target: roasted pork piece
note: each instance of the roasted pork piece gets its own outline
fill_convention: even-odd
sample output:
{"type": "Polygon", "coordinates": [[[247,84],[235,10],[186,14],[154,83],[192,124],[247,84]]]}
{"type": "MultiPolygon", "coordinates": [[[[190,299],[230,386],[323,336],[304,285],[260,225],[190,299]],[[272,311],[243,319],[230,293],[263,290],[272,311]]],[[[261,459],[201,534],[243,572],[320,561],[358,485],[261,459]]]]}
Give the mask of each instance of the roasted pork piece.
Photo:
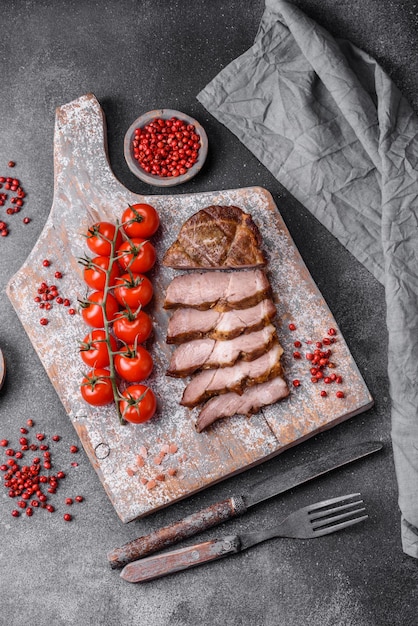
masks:
{"type": "Polygon", "coordinates": [[[245,361],[254,360],[267,352],[273,343],[278,341],[275,327],[271,324],[256,332],[241,335],[232,340],[218,341],[208,338],[186,342],[176,348],[172,355],[167,374],[176,377],[185,377],[201,369],[205,369],[231,366],[240,358],[245,361]]]}
{"type": "Polygon", "coordinates": [[[241,395],[246,387],[269,380],[274,377],[281,375],[282,371],[280,360],[283,350],[277,341],[269,351],[253,361],[239,361],[234,365],[230,367],[204,370],[193,377],[185,389],[180,404],[189,407],[196,406],[212,396],[223,394],[233,391],[241,395]]]}
{"type": "Polygon", "coordinates": [[[269,282],[264,272],[258,269],[244,271],[232,272],[215,271],[204,273],[192,273],[176,276],[168,287],[164,304],[164,308],[168,309],[180,307],[195,308],[201,310],[206,310],[214,308],[219,311],[227,311],[235,309],[244,309],[255,305],[270,295],[271,290],[269,282]]]}
{"type": "Polygon", "coordinates": [[[213,309],[202,311],[195,309],[183,308],[175,310],[168,323],[166,342],[170,344],[178,344],[183,342],[207,337],[216,340],[223,340],[232,339],[242,334],[260,330],[276,316],[276,308],[271,299],[265,299],[256,305],[247,309],[219,312],[213,309]]]}
{"type": "Polygon", "coordinates": [[[244,213],[238,206],[215,206],[207,207],[194,214],[183,224],[176,240],[163,256],[163,265],[179,269],[226,269],[264,266],[266,261],[260,247],[261,243],[261,237],[258,229],[252,219],[251,215],[244,213]]]}
{"type": "Polygon", "coordinates": [[[211,398],[204,406],[199,415],[195,426],[198,433],[202,431],[217,420],[235,415],[240,415],[249,416],[258,412],[264,406],[270,405],[289,396],[289,390],[285,381],[280,377],[275,377],[272,380],[247,388],[242,395],[232,392],[211,398]]]}

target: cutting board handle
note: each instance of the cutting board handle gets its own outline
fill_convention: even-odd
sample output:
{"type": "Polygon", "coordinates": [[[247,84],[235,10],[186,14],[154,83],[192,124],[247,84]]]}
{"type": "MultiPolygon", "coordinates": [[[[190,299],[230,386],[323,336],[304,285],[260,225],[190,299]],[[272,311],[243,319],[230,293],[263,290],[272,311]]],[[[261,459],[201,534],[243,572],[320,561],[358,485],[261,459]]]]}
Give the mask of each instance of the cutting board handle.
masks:
{"type": "Polygon", "coordinates": [[[93,223],[99,220],[107,219],[112,220],[119,200],[121,209],[125,207],[131,194],[116,178],[110,166],[108,157],[106,123],[104,112],[96,98],[91,92],[56,108],[54,140],[54,197],[50,216],[57,224],[63,214],[63,208],[72,207],[70,212],[64,211],[67,220],[71,212],[76,220],[87,215],[87,221],[93,223]]]}

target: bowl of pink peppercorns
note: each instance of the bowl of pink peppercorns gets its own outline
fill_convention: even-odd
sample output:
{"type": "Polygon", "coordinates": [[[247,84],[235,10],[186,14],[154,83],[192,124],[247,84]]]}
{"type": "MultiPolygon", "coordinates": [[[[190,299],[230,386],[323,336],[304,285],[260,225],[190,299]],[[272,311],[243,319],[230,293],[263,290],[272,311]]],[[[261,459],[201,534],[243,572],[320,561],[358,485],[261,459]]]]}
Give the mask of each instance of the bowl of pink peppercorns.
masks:
{"type": "Polygon", "coordinates": [[[172,109],[158,109],[146,113],[137,118],[130,126],[125,136],[124,147],[124,154],[129,169],[141,180],[151,185],[162,187],[168,187],[178,185],[188,181],[200,171],[206,159],[208,148],[208,141],[206,133],[200,123],[188,115],[172,109]]]}

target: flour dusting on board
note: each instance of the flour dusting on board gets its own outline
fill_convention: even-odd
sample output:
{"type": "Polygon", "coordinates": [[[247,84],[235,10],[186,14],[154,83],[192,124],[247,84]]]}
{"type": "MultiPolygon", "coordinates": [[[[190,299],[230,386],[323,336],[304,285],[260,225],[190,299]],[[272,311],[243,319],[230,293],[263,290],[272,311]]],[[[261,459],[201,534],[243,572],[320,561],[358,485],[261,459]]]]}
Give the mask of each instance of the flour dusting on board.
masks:
{"type": "Polygon", "coordinates": [[[55,184],[52,210],[39,240],[22,268],[9,283],[7,293],[46,370],[119,517],[124,522],[146,515],[279,453],[286,448],[371,406],[372,399],[339,331],[332,355],[345,382],[345,401],[329,396],[324,403],[315,385],[309,384],[306,363],[292,359],[294,341],[308,342],[324,336],[329,327],[338,327],[296,249],[269,193],[258,187],[186,195],[142,196],[131,193],[118,182],[108,165],[103,113],[95,97],[90,94],[57,109],[54,144],[55,184]],[[196,413],[178,405],[185,385],[183,381],[165,376],[172,349],[165,341],[169,314],[162,307],[167,286],[178,272],[160,265],[164,254],[175,239],[182,224],[193,214],[209,205],[235,205],[251,215],[260,230],[268,263],[266,269],[278,311],[276,322],[280,342],[284,349],[283,365],[288,383],[297,378],[303,382],[286,400],[264,409],[250,418],[235,416],[218,422],[205,432],[197,433],[194,427],[196,413]],[[154,371],[147,381],[158,397],[158,414],[145,424],[120,426],[114,406],[95,408],[84,404],[78,389],[85,369],[78,353],[80,342],[89,331],[79,315],[70,316],[64,307],[53,306],[48,327],[39,325],[39,310],[32,301],[37,285],[48,278],[52,269],[63,272],[60,288],[74,304],[87,293],[77,259],[87,251],[83,235],[95,221],[120,219],[124,208],[136,202],[146,202],[153,205],[160,214],[161,228],[153,239],[159,260],[149,276],[154,284],[154,300],[147,310],[153,319],[154,333],[148,346],[154,359],[154,371]],[[41,265],[46,256],[54,262],[49,271],[41,265]],[[297,332],[289,331],[289,322],[296,323],[297,332]],[[160,454],[171,446],[176,452],[160,454]],[[147,450],[146,460],[137,459],[147,450]]]}

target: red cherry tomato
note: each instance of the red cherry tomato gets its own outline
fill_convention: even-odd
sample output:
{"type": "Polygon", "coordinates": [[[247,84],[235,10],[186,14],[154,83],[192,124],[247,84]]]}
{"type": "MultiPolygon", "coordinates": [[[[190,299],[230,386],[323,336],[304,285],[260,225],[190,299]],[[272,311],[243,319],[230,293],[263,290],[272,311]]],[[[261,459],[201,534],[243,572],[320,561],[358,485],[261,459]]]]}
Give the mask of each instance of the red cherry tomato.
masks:
{"type": "Polygon", "coordinates": [[[151,281],[145,276],[141,274],[129,273],[125,273],[117,279],[116,286],[113,290],[114,297],[123,307],[128,307],[132,310],[136,310],[141,306],[145,306],[151,301],[153,294],[153,287],[151,281]]]}
{"type": "MultiPolygon", "coordinates": [[[[89,325],[95,328],[104,328],[104,322],[102,305],[104,297],[103,291],[97,291],[90,294],[87,299],[82,305],[82,310],[81,314],[84,321],[89,325]]],[[[118,303],[112,295],[108,293],[106,300],[106,308],[105,306],[107,320],[111,322],[115,317],[119,309],[118,303]]]]}
{"type": "Polygon", "coordinates": [[[127,344],[140,344],[145,342],[151,334],[152,330],[152,322],[150,317],[142,309],[133,314],[129,309],[121,312],[115,320],[113,326],[114,333],[118,339],[127,344]]]}
{"type": "MultiPolygon", "coordinates": [[[[104,330],[92,330],[84,339],[80,346],[80,354],[83,361],[89,366],[93,368],[104,368],[109,366],[110,361],[109,356],[108,345],[106,339],[106,334],[104,330]]],[[[117,342],[111,334],[109,340],[111,349],[114,353],[117,349],[117,342]]]]}
{"type": "Polygon", "coordinates": [[[111,243],[116,236],[115,251],[120,246],[123,240],[120,230],[116,235],[116,226],[111,223],[102,221],[104,222],[99,222],[93,225],[88,229],[87,238],[87,244],[90,250],[98,256],[110,256],[111,252],[111,243]]]}
{"type": "Polygon", "coordinates": [[[114,398],[112,385],[109,370],[105,369],[97,368],[90,371],[88,375],[84,377],[80,388],[83,399],[92,406],[102,406],[113,402],[114,398]]]}
{"type": "Polygon", "coordinates": [[[129,269],[131,272],[138,273],[144,273],[150,270],[154,266],[156,259],[156,252],[154,246],[147,240],[139,238],[134,238],[125,242],[117,249],[117,257],[121,266],[125,271],[129,269]]]}
{"type": "Polygon", "coordinates": [[[157,401],[154,393],[151,388],[144,385],[139,384],[130,386],[123,392],[122,396],[125,398],[120,401],[119,407],[122,417],[127,421],[131,423],[142,423],[151,419],[155,413],[157,406],[157,401]]]}
{"type": "Polygon", "coordinates": [[[158,213],[152,205],[142,203],[129,206],[123,213],[122,218],[122,227],[129,238],[141,238],[148,239],[157,231],[160,222],[158,213]]]}
{"type": "Polygon", "coordinates": [[[124,347],[120,350],[121,354],[116,354],[114,358],[114,363],[116,371],[121,378],[129,382],[139,382],[145,380],[151,374],[153,367],[153,362],[151,354],[142,346],[134,346],[130,345],[124,347]]]}
{"type": "MultiPolygon", "coordinates": [[[[90,288],[97,290],[104,290],[106,279],[106,271],[108,270],[110,262],[110,257],[104,256],[100,256],[92,259],[88,259],[85,264],[83,275],[85,281],[90,288]]],[[[108,286],[113,286],[117,277],[120,275],[120,269],[117,263],[113,262],[110,273],[108,286]]]]}

